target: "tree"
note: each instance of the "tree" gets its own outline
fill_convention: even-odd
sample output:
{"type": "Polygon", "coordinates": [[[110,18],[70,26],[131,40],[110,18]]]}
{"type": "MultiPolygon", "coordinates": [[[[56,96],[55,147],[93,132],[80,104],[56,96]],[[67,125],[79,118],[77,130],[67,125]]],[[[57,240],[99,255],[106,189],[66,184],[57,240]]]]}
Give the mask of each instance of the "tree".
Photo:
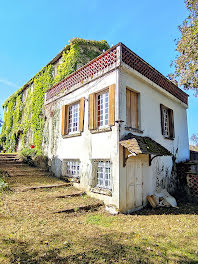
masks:
{"type": "Polygon", "coordinates": [[[179,53],[173,63],[175,67],[175,73],[170,75],[169,76],[171,80],[178,81],[178,85],[182,87],[187,90],[190,89],[194,90],[194,95],[198,97],[198,0],[185,0],[186,7],[189,11],[189,15],[187,19],[185,19],[183,23],[179,28],[181,34],[181,38],[177,42],[177,47],[176,49],[179,53]]]}
{"type": "Polygon", "coordinates": [[[191,138],[191,140],[193,143],[193,145],[198,146],[198,135],[194,134],[193,134],[191,138]]]}

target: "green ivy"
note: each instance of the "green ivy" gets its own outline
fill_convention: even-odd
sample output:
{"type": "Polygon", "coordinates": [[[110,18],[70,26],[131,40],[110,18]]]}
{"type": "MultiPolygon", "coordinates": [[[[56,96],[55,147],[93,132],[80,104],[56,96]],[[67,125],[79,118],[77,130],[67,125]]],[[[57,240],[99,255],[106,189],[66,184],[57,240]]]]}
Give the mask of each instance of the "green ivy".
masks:
{"type": "Polygon", "coordinates": [[[70,44],[66,45],[62,54],[62,62],[58,67],[56,78],[53,78],[54,67],[51,64],[46,66],[27,83],[6,100],[3,105],[4,109],[4,118],[1,135],[0,136],[0,144],[6,152],[13,152],[17,151],[17,143],[20,137],[22,144],[22,148],[26,148],[34,144],[37,155],[41,155],[42,151],[43,133],[45,120],[44,119],[44,100],[45,92],[55,84],[59,82],[76,70],[101,54],[103,50],[107,50],[109,46],[105,40],[99,41],[86,40],[78,38],[75,38],[70,41],[70,44]],[[23,91],[27,88],[26,98],[23,98],[23,91]],[[32,93],[31,90],[30,85],[35,85],[32,93]]]}

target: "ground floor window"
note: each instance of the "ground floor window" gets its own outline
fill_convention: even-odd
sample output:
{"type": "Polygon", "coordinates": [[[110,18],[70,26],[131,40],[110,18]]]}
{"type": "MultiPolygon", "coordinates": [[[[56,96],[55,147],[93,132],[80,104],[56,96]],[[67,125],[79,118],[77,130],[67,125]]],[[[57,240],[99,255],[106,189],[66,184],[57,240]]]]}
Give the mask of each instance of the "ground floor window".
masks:
{"type": "Polygon", "coordinates": [[[80,162],[81,161],[75,160],[67,160],[66,163],[66,176],[69,177],[79,178],[80,162]]]}
{"type": "Polygon", "coordinates": [[[111,189],[111,165],[110,161],[99,160],[101,161],[97,161],[97,166],[96,179],[97,177],[96,183],[96,187],[104,188],[107,189],[111,189]]]}

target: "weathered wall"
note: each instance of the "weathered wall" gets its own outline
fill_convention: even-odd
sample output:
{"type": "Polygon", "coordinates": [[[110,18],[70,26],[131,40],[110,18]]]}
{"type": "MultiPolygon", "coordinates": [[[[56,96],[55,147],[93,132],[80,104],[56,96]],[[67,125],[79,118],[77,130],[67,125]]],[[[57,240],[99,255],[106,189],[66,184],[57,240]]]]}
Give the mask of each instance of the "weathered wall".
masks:
{"type": "MultiPolygon", "coordinates": [[[[125,135],[131,132],[137,135],[146,136],[150,137],[176,155],[178,161],[189,159],[189,153],[186,111],[186,106],[169,94],[143,79],[141,79],[128,70],[118,69],[110,73],[107,73],[101,77],[81,87],[46,105],[46,114],[47,118],[45,128],[45,136],[44,149],[45,153],[51,160],[51,164],[52,170],[57,176],[61,176],[62,161],[65,159],[79,159],[81,162],[80,174],[81,182],[75,185],[81,188],[90,191],[90,184],[92,176],[92,159],[110,159],[112,163],[112,197],[91,192],[90,195],[103,200],[108,204],[114,204],[122,211],[128,211],[127,204],[129,204],[127,190],[128,190],[126,173],[127,167],[123,167],[123,150],[118,141],[125,135]],[[112,127],[112,131],[92,134],[88,128],[88,98],[89,94],[101,91],[112,84],[116,84],[115,107],[115,120],[123,120],[119,131],[118,123],[112,127]],[[84,130],[81,135],[75,137],[63,138],[61,135],[61,109],[63,105],[67,105],[79,100],[81,97],[85,97],[84,130]],[[140,128],[144,133],[139,134],[125,129],[126,113],[126,86],[140,93],[140,128]],[[174,111],[175,139],[171,140],[165,139],[161,132],[160,104],[162,103],[174,111]]],[[[159,186],[166,187],[171,184],[172,157],[159,157],[154,159],[149,167],[149,162],[148,155],[140,155],[134,159],[141,159],[143,183],[142,188],[142,194],[143,204],[146,205],[146,196],[152,194],[159,186]]]]}
{"type": "MultiPolygon", "coordinates": [[[[175,98],[164,91],[163,92],[155,85],[150,82],[147,82],[146,78],[140,78],[137,73],[127,67],[122,69],[120,76],[119,91],[119,100],[120,104],[119,119],[123,120],[120,131],[120,138],[129,133],[130,132],[136,135],[144,136],[148,136],[150,137],[163,146],[176,156],[176,162],[184,161],[189,159],[189,151],[188,134],[187,123],[186,106],[175,98]],[[140,100],[139,104],[140,114],[140,129],[144,133],[137,133],[133,131],[129,131],[125,129],[126,123],[126,87],[130,88],[140,94],[140,100]],[[174,112],[175,139],[173,140],[165,139],[161,132],[161,125],[160,104],[162,104],[173,110],[174,112]]],[[[159,186],[166,187],[171,186],[172,177],[171,173],[172,169],[172,157],[157,157],[152,162],[151,166],[144,165],[143,172],[143,200],[146,201],[146,196],[152,194],[159,186]]],[[[125,210],[127,201],[126,200],[126,167],[123,168],[121,160],[120,165],[120,175],[122,182],[120,179],[120,200],[121,202],[120,207],[125,210]]],[[[120,150],[120,158],[122,155],[122,147],[120,150]]]]}
{"type": "MultiPolygon", "coordinates": [[[[90,192],[90,195],[101,199],[110,204],[116,204],[119,208],[119,150],[118,146],[119,136],[118,131],[119,133],[118,125],[113,126],[111,131],[93,134],[92,134],[88,128],[88,100],[89,94],[99,92],[108,87],[109,85],[116,84],[115,91],[115,100],[117,106],[118,102],[118,88],[117,83],[118,71],[114,71],[105,75],[105,76],[86,85],[68,94],[57,101],[46,106],[46,115],[47,117],[45,131],[46,144],[44,144],[44,152],[51,160],[52,170],[57,176],[61,177],[61,163],[63,159],[79,159],[81,163],[80,168],[80,184],[75,185],[88,191],[90,188],[90,183],[92,176],[92,159],[109,159],[112,163],[112,197],[90,192]],[[85,97],[84,130],[79,136],[64,138],[61,135],[61,110],[63,105],[67,105],[78,101],[81,97],[85,97]],[[55,118],[55,111],[57,115],[55,118]],[[46,142],[48,137],[48,143],[46,142]]],[[[117,120],[118,110],[116,107],[115,112],[115,120],[117,120]]]]}

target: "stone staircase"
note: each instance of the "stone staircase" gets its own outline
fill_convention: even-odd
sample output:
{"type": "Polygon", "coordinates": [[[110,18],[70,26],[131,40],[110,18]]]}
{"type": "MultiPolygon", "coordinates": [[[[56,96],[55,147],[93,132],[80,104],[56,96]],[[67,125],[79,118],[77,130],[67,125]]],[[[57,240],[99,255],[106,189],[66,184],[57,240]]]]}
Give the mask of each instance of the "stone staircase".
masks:
{"type": "Polygon", "coordinates": [[[27,187],[34,188],[41,187],[49,186],[47,187],[53,186],[57,187],[61,186],[66,185],[66,183],[61,181],[58,179],[52,176],[50,172],[40,168],[34,167],[32,167],[27,164],[23,163],[17,155],[18,154],[0,154],[0,170],[2,170],[7,173],[8,177],[7,179],[8,183],[12,190],[27,189],[27,187]]]}
{"type": "Polygon", "coordinates": [[[23,163],[17,155],[18,154],[0,154],[0,168],[8,173],[10,177],[30,176],[32,176],[33,173],[38,175],[50,175],[50,173],[43,169],[38,168],[34,167],[31,167],[27,164],[23,163]]]}
{"type": "Polygon", "coordinates": [[[78,189],[74,188],[72,183],[67,183],[63,180],[52,176],[50,172],[36,167],[31,167],[27,164],[24,164],[16,154],[0,154],[0,170],[6,172],[5,180],[8,184],[9,188],[12,192],[12,200],[11,205],[15,200],[17,209],[20,203],[23,207],[26,203],[25,209],[26,211],[30,211],[36,207],[39,213],[43,212],[43,214],[55,213],[57,214],[64,213],[68,214],[73,213],[80,213],[86,212],[91,210],[95,211],[100,209],[103,205],[103,202],[93,198],[87,197],[85,192],[79,191],[78,189]]]}

